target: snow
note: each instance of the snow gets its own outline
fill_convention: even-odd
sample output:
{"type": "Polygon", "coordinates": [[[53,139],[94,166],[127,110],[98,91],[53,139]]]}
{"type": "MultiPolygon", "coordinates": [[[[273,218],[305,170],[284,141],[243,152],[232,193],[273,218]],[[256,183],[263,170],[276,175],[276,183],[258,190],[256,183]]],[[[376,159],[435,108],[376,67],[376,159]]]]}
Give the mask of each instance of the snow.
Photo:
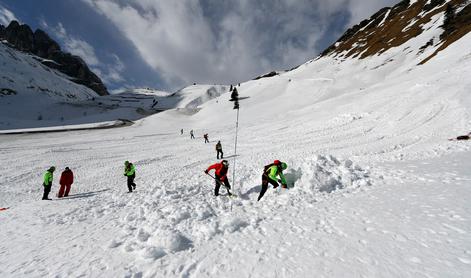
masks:
{"type": "Polygon", "coordinates": [[[349,59],[342,62],[326,56],[277,76],[249,81],[237,88],[241,97],[250,97],[241,101],[238,156],[233,153],[235,117],[227,86],[201,85],[190,86],[171,96],[160,96],[176,108],[138,120],[134,125],[117,129],[0,136],[0,207],[11,207],[0,213],[0,277],[312,277],[471,277],[471,203],[470,143],[446,140],[471,131],[470,33],[423,65],[417,66],[425,54],[417,56],[418,48],[437,32],[432,29],[401,47],[390,49],[381,55],[360,60],[349,59]],[[239,198],[213,197],[214,184],[203,172],[215,160],[214,143],[220,139],[230,163],[229,178],[239,198]],[[46,202],[40,200],[42,175],[51,164],[57,166],[52,196],[58,191],[57,180],[61,170],[68,165],[74,172],[76,181],[68,198],[46,202]],[[292,186],[289,190],[269,188],[262,200],[257,203],[263,166],[277,158],[288,163],[286,176],[292,186]],[[122,173],[124,160],[133,161],[137,168],[137,191],[128,195],[122,173]],[[189,129],[195,129],[197,140],[189,140],[189,129]],[[203,144],[202,133],[209,133],[210,144],[203,144]],[[232,178],[236,158],[236,180],[232,178]],[[408,47],[414,51],[410,54],[403,51],[408,47]]]}
{"type": "Polygon", "coordinates": [[[0,134],[7,134],[28,133],[39,133],[63,131],[79,130],[92,129],[107,128],[121,126],[127,123],[120,120],[116,121],[111,121],[95,123],[87,124],[72,125],[58,126],[38,128],[20,129],[0,130],[0,134]]]}
{"type": "Polygon", "coordinates": [[[385,14],[382,20],[377,26],[382,26],[386,21],[389,15],[390,15],[391,9],[388,9],[388,10],[385,14]]]}
{"type": "Polygon", "coordinates": [[[177,108],[197,110],[197,106],[228,91],[229,86],[213,85],[199,85],[186,88],[176,93],[171,93],[150,89],[137,89],[107,96],[99,96],[90,89],[72,82],[69,77],[42,64],[41,61],[47,61],[39,57],[20,52],[4,44],[0,44],[0,130],[8,130],[71,125],[94,124],[98,122],[104,122],[124,119],[133,121],[164,110],[177,108]],[[155,106],[154,100],[158,102],[155,106]]]}

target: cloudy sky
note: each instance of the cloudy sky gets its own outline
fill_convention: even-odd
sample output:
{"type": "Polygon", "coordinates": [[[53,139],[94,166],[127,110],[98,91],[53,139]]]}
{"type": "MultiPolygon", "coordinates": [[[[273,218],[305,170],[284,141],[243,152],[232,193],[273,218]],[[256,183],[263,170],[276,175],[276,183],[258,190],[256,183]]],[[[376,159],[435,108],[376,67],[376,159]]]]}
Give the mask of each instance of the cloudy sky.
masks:
{"type": "Polygon", "coordinates": [[[0,0],[0,24],[4,25],[14,18],[33,27],[44,29],[67,51],[82,57],[104,81],[110,90],[114,90],[126,87],[151,87],[172,91],[192,83],[225,84],[241,82],[270,71],[288,69],[307,61],[316,56],[339,37],[348,28],[373,14],[382,7],[394,5],[398,0],[115,0],[0,0]]]}

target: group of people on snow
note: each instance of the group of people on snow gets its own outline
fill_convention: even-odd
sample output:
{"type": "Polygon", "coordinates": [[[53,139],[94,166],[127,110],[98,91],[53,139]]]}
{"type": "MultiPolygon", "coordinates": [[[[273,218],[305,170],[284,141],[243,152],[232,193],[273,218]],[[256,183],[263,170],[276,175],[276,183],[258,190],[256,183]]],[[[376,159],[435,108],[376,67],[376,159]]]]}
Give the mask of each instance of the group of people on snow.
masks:
{"type": "MultiPolygon", "coordinates": [[[[217,154],[217,159],[223,159],[223,153],[221,141],[218,141],[215,147],[217,154]]],[[[203,135],[204,141],[205,139],[205,144],[208,143],[210,143],[209,138],[208,132],[203,135]]],[[[194,132],[193,130],[190,130],[190,139],[195,139],[194,132]]],[[[185,130],[181,129],[180,132],[181,135],[183,135],[185,130]]]]}
{"type": "MultiPolygon", "coordinates": [[[[57,197],[60,198],[64,197],[68,197],[71,187],[74,181],[74,176],[72,170],[70,170],[68,166],[62,173],[59,181],[60,187],[57,197]]],[[[42,200],[51,200],[49,197],[49,193],[51,192],[53,180],[54,173],[56,169],[54,166],[51,166],[44,175],[43,180],[43,195],[42,200]]]]}
{"type": "MultiPolygon", "coordinates": [[[[203,172],[212,177],[215,181],[214,195],[219,197],[219,191],[222,185],[226,189],[228,196],[234,196],[231,192],[231,187],[227,175],[229,168],[229,162],[224,159],[222,147],[221,141],[218,141],[215,147],[217,154],[217,159],[222,159],[220,162],[211,165],[203,172]],[[215,176],[210,175],[211,170],[215,170],[215,176]]],[[[257,200],[260,201],[268,189],[268,184],[272,185],[275,190],[279,186],[279,182],[283,188],[287,188],[287,183],[283,171],[287,169],[288,165],[286,163],[276,159],[273,163],[265,166],[262,175],[262,187],[257,200]]],[[[72,185],[74,181],[74,176],[72,171],[69,167],[65,167],[65,169],[62,173],[60,179],[60,188],[57,196],[60,198],[68,196],[72,185]]],[[[136,175],[136,167],[130,161],[124,161],[124,175],[127,179],[127,184],[128,192],[130,193],[136,190],[136,183],[134,182],[136,175]]],[[[52,187],[54,173],[56,168],[53,166],[48,169],[44,175],[43,184],[44,190],[42,200],[52,200],[48,197],[52,187]]],[[[204,134],[205,143],[209,143],[208,134],[204,134]]],[[[194,139],[194,133],[191,129],[190,134],[191,138],[194,139]]],[[[181,134],[183,134],[183,129],[181,129],[181,134]]]]}
{"type": "MultiPolygon", "coordinates": [[[[258,197],[257,201],[260,201],[266,192],[268,188],[268,184],[272,185],[274,190],[275,189],[280,186],[278,182],[280,182],[283,188],[287,189],[287,182],[283,172],[288,167],[287,163],[276,160],[270,164],[265,166],[262,176],[262,188],[258,197]]],[[[222,160],[221,162],[211,165],[205,170],[205,174],[210,175],[215,181],[215,186],[214,195],[219,197],[219,191],[222,184],[225,187],[229,196],[234,196],[230,191],[231,187],[227,175],[229,167],[229,162],[226,160],[222,160]],[[209,174],[212,169],[216,172],[214,177],[209,174]]]]}

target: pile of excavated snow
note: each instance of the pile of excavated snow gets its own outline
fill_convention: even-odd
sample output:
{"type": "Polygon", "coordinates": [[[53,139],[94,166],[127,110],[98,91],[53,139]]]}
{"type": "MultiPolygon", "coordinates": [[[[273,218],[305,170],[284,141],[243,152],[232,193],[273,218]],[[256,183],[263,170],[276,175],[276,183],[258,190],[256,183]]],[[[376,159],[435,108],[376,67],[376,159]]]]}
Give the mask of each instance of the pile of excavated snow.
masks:
{"type": "Polygon", "coordinates": [[[371,185],[370,174],[368,170],[364,170],[360,166],[355,164],[349,159],[342,161],[330,155],[326,156],[319,155],[315,159],[303,161],[301,165],[295,170],[288,171],[286,175],[289,184],[294,181],[294,186],[307,193],[314,194],[312,193],[321,192],[330,193],[338,190],[349,189],[355,189],[361,186],[366,186],[371,185]]]}

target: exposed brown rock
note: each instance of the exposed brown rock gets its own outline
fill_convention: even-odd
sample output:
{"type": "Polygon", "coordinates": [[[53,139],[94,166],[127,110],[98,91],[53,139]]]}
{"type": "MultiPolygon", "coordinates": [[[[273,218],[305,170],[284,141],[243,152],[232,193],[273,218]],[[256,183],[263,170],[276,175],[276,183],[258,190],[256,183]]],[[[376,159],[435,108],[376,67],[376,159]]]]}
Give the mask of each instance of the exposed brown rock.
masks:
{"type": "MultiPolygon", "coordinates": [[[[400,46],[423,32],[423,26],[430,22],[433,16],[444,12],[447,6],[445,0],[432,0],[429,4],[427,0],[419,0],[410,6],[410,1],[406,0],[391,8],[385,8],[376,13],[369,19],[365,20],[349,29],[344,34],[339,40],[324,51],[321,55],[325,56],[329,55],[347,57],[359,58],[361,59],[383,53],[389,49],[400,46]]],[[[471,18],[469,4],[465,8],[458,13],[444,28],[444,33],[441,38],[443,43],[437,52],[442,50],[471,31],[471,18]]],[[[448,4],[454,7],[461,7],[468,1],[464,0],[451,0],[448,4]]],[[[426,47],[431,45],[432,41],[419,50],[423,51],[426,47]]]]}

